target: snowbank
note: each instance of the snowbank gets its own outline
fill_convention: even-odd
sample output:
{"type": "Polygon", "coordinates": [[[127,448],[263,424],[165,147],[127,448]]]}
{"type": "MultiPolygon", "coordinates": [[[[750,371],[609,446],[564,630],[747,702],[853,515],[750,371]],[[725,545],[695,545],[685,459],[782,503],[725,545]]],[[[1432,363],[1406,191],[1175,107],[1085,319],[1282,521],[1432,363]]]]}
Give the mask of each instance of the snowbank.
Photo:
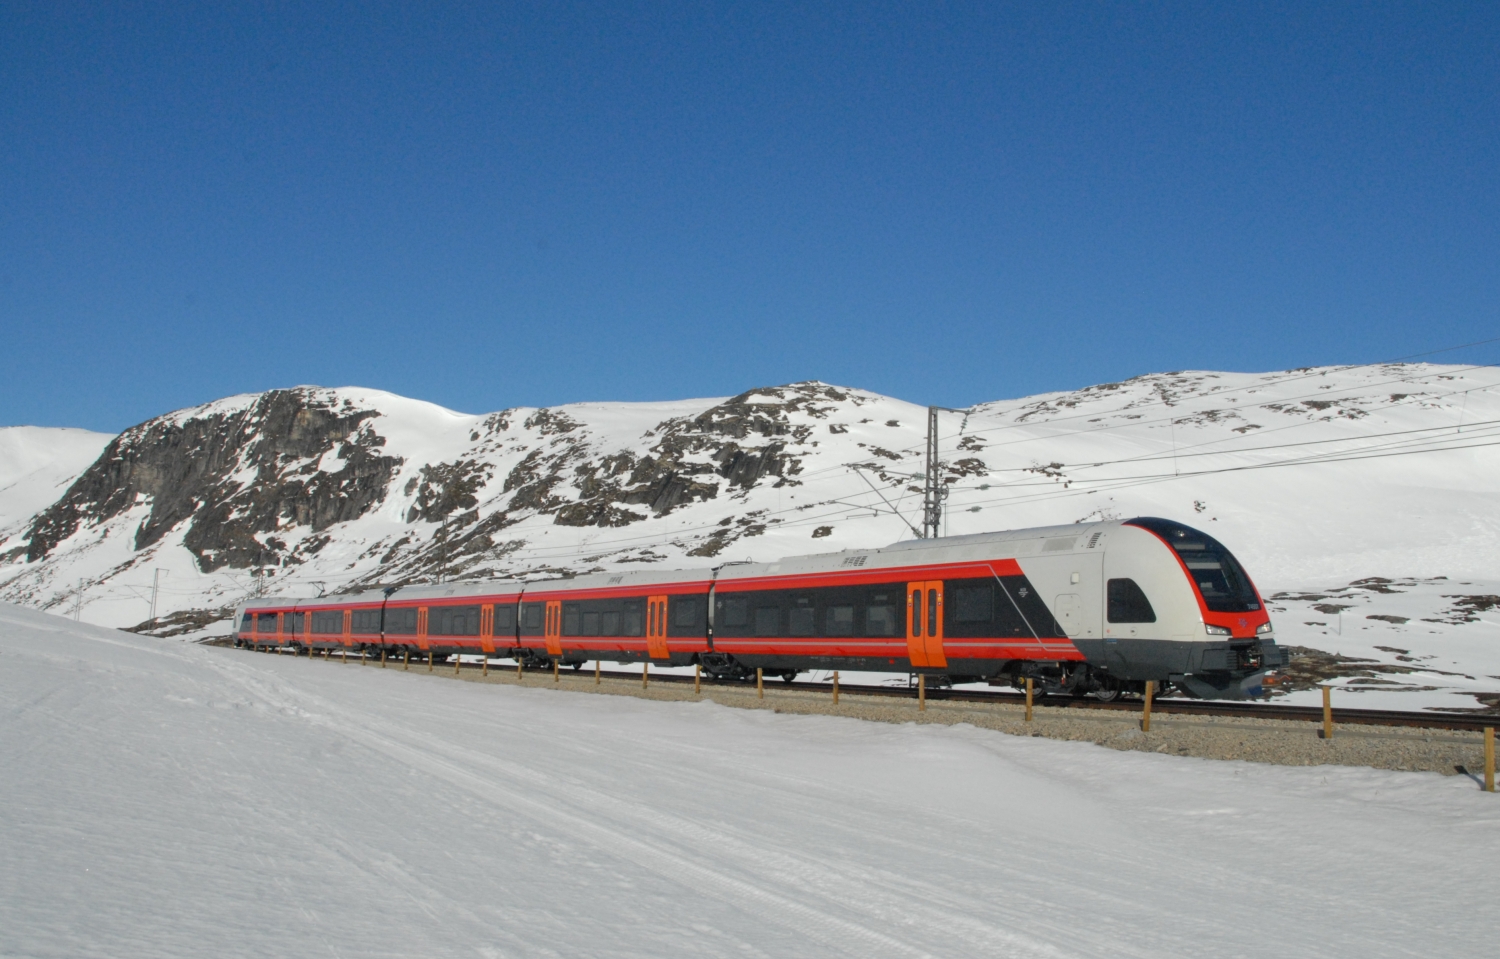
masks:
{"type": "Polygon", "coordinates": [[[1341,768],[1283,768],[1144,755],[958,727],[900,726],[439,681],[417,674],[258,655],[127,635],[11,606],[0,606],[0,890],[0,954],[8,956],[770,956],[1463,956],[1486,948],[1494,886],[1481,865],[1500,851],[1496,801],[1465,778],[1341,768]]]}

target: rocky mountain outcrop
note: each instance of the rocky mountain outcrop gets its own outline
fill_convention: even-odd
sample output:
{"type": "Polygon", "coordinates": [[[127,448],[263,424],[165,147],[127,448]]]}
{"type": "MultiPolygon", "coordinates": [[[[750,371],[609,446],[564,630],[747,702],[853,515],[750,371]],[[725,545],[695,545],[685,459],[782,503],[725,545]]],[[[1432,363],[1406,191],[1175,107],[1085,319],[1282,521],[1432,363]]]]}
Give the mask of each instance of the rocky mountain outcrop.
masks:
{"type": "MultiPolygon", "coordinates": [[[[920,509],[926,408],[865,391],[806,381],[700,401],[521,408],[471,416],[375,390],[304,387],[233,397],[153,419],[110,439],[95,462],[47,480],[62,493],[38,512],[34,484],[0,535],[0,600],[71,611],[93,621],[163,630],[206,621],[252,592],[332,592],[458,578],[551,576],[648,564],[685,568],[819,551],[877,547],[910,535],[920,509]]],[[[1487,368],[1378,366],[1246,374],[1201,372],[1162,374],[942,414],[939,437],[947,534],[1141,515],[1175,515],[1213,529],[1272,583],[1435,571],[1454,576],[1468,565],[1500,562],[1491,470],[1477,457],[1500,411],[1487,368]]]]}
{"type": "Polygon", "coordinates": [[[385,441],[373,427],[380,414],[319,389],[274,390],[240,406],[209,410],[200,415],[161,417],[119,435],[56,503],[37,516],[26,533],[25,560],[38,563],[85,526],[105,523],[144,503],[149,509],[133,533],[133,549],[143,551],[177,528],[184,528],[183,543],[202,571],[282,564],[288,557],[288,545],[274,535],[285,523],[320,532],[335,524],[355,520],[384,499],[400,458],[382,454],[385,441]]]}

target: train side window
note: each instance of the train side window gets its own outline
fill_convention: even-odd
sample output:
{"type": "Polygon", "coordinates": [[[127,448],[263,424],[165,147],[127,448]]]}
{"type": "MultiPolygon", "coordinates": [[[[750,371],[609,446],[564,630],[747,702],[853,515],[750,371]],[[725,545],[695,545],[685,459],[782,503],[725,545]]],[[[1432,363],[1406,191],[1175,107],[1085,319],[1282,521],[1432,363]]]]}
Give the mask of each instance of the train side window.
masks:
{"type": "Polygon", "coordinates": [[[778,636],[780,621],[780,608],[776,606],[760,606],[755,609],[755,636],[778,636]]]}
{"type": "Polygon", "coordinates": [[[601,628],[601,613],[597,611],[584,611],[582,614],[582,635],[589,636],[597,636],[602,635],[601,628]]]}
{"type": "Polygon", "coordinates": [[[953,614],[957,623],[967,624],[990,623],[993,618],[993,588],[987,584],[963,587],[953,590],[953,614]]]}
{"type": "Polygon", "coordinates": [[[620,636],[621,613],[617,611],[605,611],[600,614],[600,623],[598,635],[607,636],[620,636]]]}
{"type": "Polygon", "coordinates": [[[580,635],[580,610],[577,603],[563,603],[562,608],[562,614],[561,635],[572,636],[580,635]]]}
{"type": "Polygon", "coordinates": [[[311,633],[320,635],[341,634],[343,630],[343,613],[339,610],[331,611],[316,611],[312,612],[311,633]]]}
{"type": "Polygon", "coordinates": [[[1107,588],[1107,620],[1112,623],[1152,623],[1156,621],[1154,611],[1146,595],[1131,578],[1108,579],[1107,588]]]}
{"type": "Polygon", "coordinates": [[[366,609],[364,610],[354,610],[352,614],[351,632],[361,634],[373,634],[381,631],[381,609],[366,609]]]}
{"type": "Polygon", "coordinates": [[[898,619],[896,607],[892,601],[893,597],[891,593],[877,593],[870,596],[870,602],[865,611],[865,634],[871,636],[894,636],[898,634],[898,619]]]}
{"type": "Polygon", "coordinates": [[[706,597],[694,595],[675,595],[669,597],[668,605],[669,619],[668,635],[685,637],[694,636],[702,637],[705,633],[707,625],[707,616],[706,597]]]}
{"type": "Polygon", "coordinates": [[[640,600],[628,600],[623,603],[622,624],[622,631],[620,635],[638,637],[644,635],[644,619],[643,612],[644,602],[640,600]]]}
{"type": "Polygon", "coordinates": [[[795,636],[811,636],[815,634],[816,628],[815,609],[812,596],[797,596],[793,598],[788,617],[788,634],[795,636]]]}
{"type": "Polygon", "coordinates": [[[416,607],[387,609],[385,619],[385,632],[388,634],[415,635],[417,631],[417,625],[418,611],[416,607]]]}
{"type": "Polygon", "coordinates": [[[546,604],[539,602],[523,604],[522,615],[522,628],[528,635],[541,635],[544,628],[543,620],[546,604]]]}
{"type": "Polygon", "coordinates": [[[257,632],[275,634],[277,625],[277,614],[273,613],[262,613],[257,615],[257,632]]]}
{"type": "Polygon", "coordinates": [[[830,636],[852,636],[854,632],[854,615],[855,607],[851,605],[829,606],[825,614],[825,622],[826,634],[830,636]]]}
{"type": "Polygon", "coordinates": [[[497,604],[494,608],[494,616],[492,630],[495,635],[503,633],[513,633],[516,625],[516,610],[514,606],[497,604]]]}
{"type": "Polygon", "coordinates": [[[748,598],[743,596],[727,596],[722,599],[720,607],[721,617],[721,625],[728,628],[743,628],[749,625],[749,607],[748,598]]]}
{"type": "Polygon", "coordinates": [[[479,606],[468,606],[466,607],[435,607],[430,610],[428,632],[432,635],[467,636],[477,636],[479,632],[479,606]]]}

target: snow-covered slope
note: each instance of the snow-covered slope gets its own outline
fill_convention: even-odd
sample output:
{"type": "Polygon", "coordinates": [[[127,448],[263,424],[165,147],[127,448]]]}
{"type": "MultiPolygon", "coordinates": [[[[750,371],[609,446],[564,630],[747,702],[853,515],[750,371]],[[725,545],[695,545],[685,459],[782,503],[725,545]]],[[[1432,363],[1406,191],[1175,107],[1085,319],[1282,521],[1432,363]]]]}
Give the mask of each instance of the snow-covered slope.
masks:
{"type": "MultiPolygon", "coordinates": [[[[71,610],[82,586],[82,617],[124,627],[147,620],[152,582],[159,583],[158,614],[180,613],[183,629],[206,621],[253,589],[255,568],[264,566],[268,591],[303,593],[452,577],[527,576],[644,564],[683,566],[889,544],[918,524],[925,408],[855,389],[805,382],[718,399],[642,404],[587,404],[469,416],[374,390],[303,388],[229,398],[150,421],[119,436],[56,502],[0,538],[0,598],[47,609],[71,610]]],[[[941,445],[949,489],[946,530],[953,534],[1144,514],[1171,516],[1203,526],[1234,548],[1266,591],[1316,591],[1370,577],[1500,578],[1500,502],[1497,498],[1500,369],[1386,364],[1262,374],[1171,373],[942,414],[941,445]]],[[[35,507],[7,500],[0,516],[35,507]]]]}
{"type": "Polygon", "coordinates": [[[0,605],[0,850],[0,955],[93,957],[373,956],[850,957],[1385,957],[1482,955],[1489,947],[1493,891],[1482,864],[1500,853],[1494,801],[1468,778],[1337,767],[1291,768],[1137,753],[958,726],[898,725],[445,681],[421,675],[214,649],[116,632],[0,605]]]}
{"type": "Polygon", "coordinates": [[[76,477],[93,462],[111,439],[110,435],[78,429],[18,426],[0,428],[0,540],[21,531],[28,520],[61,497],[76,477]]]}

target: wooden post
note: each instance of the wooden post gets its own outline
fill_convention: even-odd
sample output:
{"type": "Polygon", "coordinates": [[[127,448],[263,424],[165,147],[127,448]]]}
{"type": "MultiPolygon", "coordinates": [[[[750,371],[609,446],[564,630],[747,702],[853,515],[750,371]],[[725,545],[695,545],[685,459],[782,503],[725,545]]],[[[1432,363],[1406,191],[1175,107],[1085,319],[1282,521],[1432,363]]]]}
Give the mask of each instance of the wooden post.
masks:
{"type": "Polygon", "coordinates": [[[756,685],[758,698],[763,699],[764,697],[763,674],[763,668],[757,668],[756,673],[756,685]]]}
{"type": "Polygon", "coordinates": [[[1150,732],[1151,710],[1155,685],[1154,681],[1147,680],[1145,684],[1144,699],[1144,707],[1142,725],[1142,732],[1150,732]]]}
{"type": "Polygon", "coordinates": [[[560,684],[559,667],[559,660],[554,658],[553,661],[554,684],[560,684]]]}
{"type": "Polygon", "coordinates": [[[833,703],[836,707],[839,702],[839,671],[834,671],[833,675],[832,698],[833,703]]]}
{"type": "Polygon", "coordinates": [[[403,649],[403,670],[409,670],[409,649],[403,649]]]}
{"type": "Polygon", "coordinates": [[[642,687],[644,689],[648,688],[649,672],[650,663],[648,659],[644,664],[643,670],[642,687]]]}
{"type": "Polygon", "coordinates": [[[1033,677],[1027,677],[1025,681],[1025,721],[1030,723],[1033,719],[1033,677]]]}
{"type": "Polygon", "coordinates": [[[381,668],[386,668],[387,650],[382,646],[381,655],[381,668]]]}
{"type": "Polygon", "coordinates": [[[488,668],[489,656],[487,652],[483,657],[482,662],[482,676],[487,677],[488,673],[488,668]]]}
{"type": "Polygon", "coordinates": [[[1484,755],[1485,765],[1484,790],[1490,792],[1495,792],[1495,732],[1494,727],[1485,727],[1484,732],[1484,755]]]}
{"type": "Polygon", "coordinates": [[[919,711],[925,711],[926,707],[925,684],[925,674],[919,674],[918,691],[919,707],[919,711]]]}
{"type": "Polygon", "coordinates": [[[701,663],[695,663],[694,691],[695,695],[699,695],[701,692],[701,663]]]}
{"type": "Polygon", "coordinates": [[[342,661],[347,665],[347,647],[344,647],[341,651],[342,661]]]}
{"type": "Polygon", "coordinates": [[[454,660],[455,658],[454,673],[455,676],[459,675],[461,663],[461,655],[455,653],[454,660]]]}
{"type": "Polygon", "coordinates": [[[518,657],[517,659],[516,674],[518,682],[523,680],[523,660],[518,657]]]}
{"type": "Polygon", "coordinates": [[[601,671],[602,661],[596,660],[596,665],[595,674],[596,686],[599,686],[601,682],[601,671]]]}
{"type": "Polygon", "coordinates": [[[434,658],[433,652],[429,649],[427,657],[427,670],[429,673],[433,672],[434,658]]]}
{"type": "Polygon", "coordinates": [[[1325,684],[1322,688],[1323,722],[1323,738],[1326,740],[1331,739],[1333,732],[1333,724],[1331,704],[1331,688],[1325,684]]]}

